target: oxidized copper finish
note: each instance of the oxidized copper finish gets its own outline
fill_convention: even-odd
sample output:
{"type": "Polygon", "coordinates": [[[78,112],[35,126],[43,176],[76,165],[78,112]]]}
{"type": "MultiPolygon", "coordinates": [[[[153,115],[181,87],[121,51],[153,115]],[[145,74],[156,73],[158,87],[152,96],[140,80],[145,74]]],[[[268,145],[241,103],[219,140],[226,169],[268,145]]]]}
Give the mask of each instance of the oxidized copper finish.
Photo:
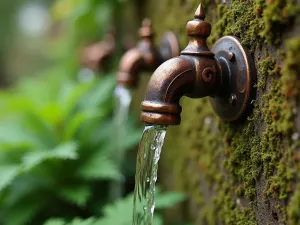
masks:
{"type": "Polygon", "coordinates": [[[137,86],[139,76],[139,72],[146,70],[151,71],[155,69],[163,62],[171,58],[179,55],[179,44],[177,39],[175,35],[171,32],[167,32],[164,36],[161,41],[160,47],[157,49],[154,45],[154,35],[152,29],[151,21],[149,19],[145,19],[142,24],[142,26],[139,31],[139,33],[141,40],[136,47],[126,52],[122,58],[120,63],[119,70],[117,77],[117,83],[126,87],[131,88],[137,86]]]}
{"type": "Polygon", "coordinates": [[[254,64],[246,51],[234,37],[228,37],[221,39],[216,45],[214,49],[214,53],[210,51],[206,43],[206,39],[210,35],[211,29],[211,25],[205,21],[205,13],[201,3],[195,14],[195,18],[187,23],[187,31],[189,38],[189,45],[182,51],[180,56],[169,60],[164,63],[155,71],[148,84],[148,88],[145,99],[141,105],[142,111],[141,120],[149,124],[174,125],[180,124],[180,118],[181,108],[179,104],[179,100],[183,95],[193,98],[200,98],[208,96],[214,96],[214,106],[217,112],[223,119],[232,120],[240,118],[242,114],[250,103],[254,94],[253,87],[256,77],[254,64]],[[231,107],[230,110],[221,111],[225,101],[231,107]],[[224,47],[224,40],[228,41],[224,47]],[[238,43],[238,46],[233,45],[238,43]],[[226,57],[223,56],[226,52],[226,57]]]}
{"type": "Polygon", "coordinates": [[[102,69],[106,69],[105,65],[108,59],[114,54],[116,49],[115,34],[114,30],[111,28],[106,34],[103,41],[90,45],[86,47],[82,50],[81,57],[81,66],[87,68],[88,68],[94,71],[98,71],[102,69]]]}

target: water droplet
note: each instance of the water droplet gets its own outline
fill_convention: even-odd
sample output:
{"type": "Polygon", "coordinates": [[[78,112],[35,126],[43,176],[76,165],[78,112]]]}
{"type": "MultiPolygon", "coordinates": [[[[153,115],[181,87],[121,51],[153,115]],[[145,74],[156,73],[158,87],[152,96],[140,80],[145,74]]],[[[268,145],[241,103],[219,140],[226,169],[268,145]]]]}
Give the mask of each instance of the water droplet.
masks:
{"type": "Polygon", "coordinates": [[[212,119],[209,117],[205,117],[204,122],[204,123],[206,126],[210,126],[212,122],[212,119]]]}
{"type": "Polygon", "coordinates": [[[153,144],[150,145],[152,146],[150,146],[152,150],[155,150],[156,148],[157,147],[153,144]]]}
{"type": "Polygon", "coordinates": [[[151,208],[151,213],[153,216],[154,212],[155,206],[154,204],[151,208]]]}
{"type": "Polygon", "coordinates": [[[297,108],[295,106],[292,111],[294,115],[297,115],[297,108]]]}
{"type": "Polygon", "coordinates": [[[293,141],[297,141],[298,140],[300,135],[298,134],[300,133],[296,132],[292,134],[292,139],[293,141]]]}
{"type": "Polygon", "coordinates": [[[239,207],[241,204],[241,202],[239,198],[236,199],[236,203],[239,207]]]}

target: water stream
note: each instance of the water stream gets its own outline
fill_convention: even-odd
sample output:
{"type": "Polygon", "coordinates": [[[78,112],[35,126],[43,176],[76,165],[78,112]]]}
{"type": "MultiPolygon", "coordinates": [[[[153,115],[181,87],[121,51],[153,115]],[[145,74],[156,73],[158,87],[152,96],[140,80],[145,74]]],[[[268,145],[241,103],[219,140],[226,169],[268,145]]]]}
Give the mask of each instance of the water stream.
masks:
{"type": "Polygon", "coordinates": [[[137,158],[136,179],[134,199],[133,225],[152,225],[152,223],[155,205],[155,201],[154,197],[155,193],[155,185],[157,178],[158,163],[160,156],[161,150],[164,142],[167,126],[153,125],[155,126],[146,126],[140,143],[137,158]]]}
{"type": "MultiPolygon", "coordinates": [[[[126,132],[125,125],[128,119],[128,117],[130,105],[132,98],[130,90],[122,86],[117,86],[114,92],[115,100],[115,104],[114,119],[116,135],[114,138],[115,138],[116,149],[115,154],[116,159],[115,159],[118,165],[119,169],[119,171],[122,171],[122,166],[124,159],[124,148],[123,144],[125,139],[126,132]]],[[[112,183],[111,190],[111,200],[113,201],[122,197],[123,193],[124,181],[124,177],[119,177],[121,178],[117,181],[112,183]]]]}

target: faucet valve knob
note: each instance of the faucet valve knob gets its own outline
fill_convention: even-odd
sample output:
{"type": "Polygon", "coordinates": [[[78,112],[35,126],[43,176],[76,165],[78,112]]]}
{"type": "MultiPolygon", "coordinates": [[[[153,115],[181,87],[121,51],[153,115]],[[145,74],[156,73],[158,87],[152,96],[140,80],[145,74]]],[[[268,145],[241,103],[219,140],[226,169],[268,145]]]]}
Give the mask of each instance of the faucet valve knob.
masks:
{"type": "Polygon", "coordinates": [[[200,38],[206,39],[210,35],[211,31],[211,24],[203,19],[205,19],[205,12],[203,7],[202,4],[200,4],[195,13],[194,19],[188,22],[186,27],[188,36],[196,36],[200,38]]]}
{"type": "Polygon", "coordinates": [[[186,26],[186,30],[189,37],[189,43],[187,47],[180,53],[183,55],[202,55],[210,57],[213,57],[214,55],[210,50],[207,45],[206,40],[210,35],[211,31],[211,25],[208,21],[204,21],[205,17],[205,12],[203,7],[201,3],[197,9],[195,13],[194,19],[188,22],[186,26]]]}
{"type": "Polygon", "coordinates": [[[152,27],[152,21],[150,19],[146,18],[142,21],[142,26],[139,31],[139,34],[141,38],[148,38],[153,39],[154,33],[152,27]]]}

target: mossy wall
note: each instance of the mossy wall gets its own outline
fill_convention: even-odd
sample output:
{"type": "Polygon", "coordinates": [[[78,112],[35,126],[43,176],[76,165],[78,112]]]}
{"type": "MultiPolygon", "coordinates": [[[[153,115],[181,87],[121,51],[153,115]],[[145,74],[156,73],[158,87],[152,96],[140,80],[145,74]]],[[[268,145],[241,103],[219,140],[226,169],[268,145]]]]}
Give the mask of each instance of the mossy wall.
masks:
{"type": "MultiPolygon", "coordinates": [[[[300,104],[299,99],[300,83],[300,2],[295,0],[203,0],[208,20],[213,24],[212,34],[209,40],[210,46],[220,37],[224,35],[234,35],[240,37],[244,45],[252,51],[258,72],[257,95],[253,111],[246,120],[235,123],[222,122],[214,113],[207,99],[192,99],[184,98],[180,101],[183,108],[181,125],[169,128],[161,160],[159,181],[165,189],[183,191],[187,196],[187,201],[173,210],[166,213],[166,224],[175,224],[181,221],[188,221],[198,225],[211,225],[218,224],[239,225],[256,224],[265,225],[288,224],[293,225],[300,224],[300,138],[300,104]]],[[[171,30],[177,33],[182,47],[186,47],[187,39],[185,28],[187,21],[193,18],[194,12],[200,2],[195,0],[145,0],[140,6],[139,12],[143,16],[147,16],[152,19],[154,28],[158,40],[166,30],[171,30]]],[[[148,76],[145,76],[136,92],[135,100],[137,109],[142,98],[148,76]]]]}

